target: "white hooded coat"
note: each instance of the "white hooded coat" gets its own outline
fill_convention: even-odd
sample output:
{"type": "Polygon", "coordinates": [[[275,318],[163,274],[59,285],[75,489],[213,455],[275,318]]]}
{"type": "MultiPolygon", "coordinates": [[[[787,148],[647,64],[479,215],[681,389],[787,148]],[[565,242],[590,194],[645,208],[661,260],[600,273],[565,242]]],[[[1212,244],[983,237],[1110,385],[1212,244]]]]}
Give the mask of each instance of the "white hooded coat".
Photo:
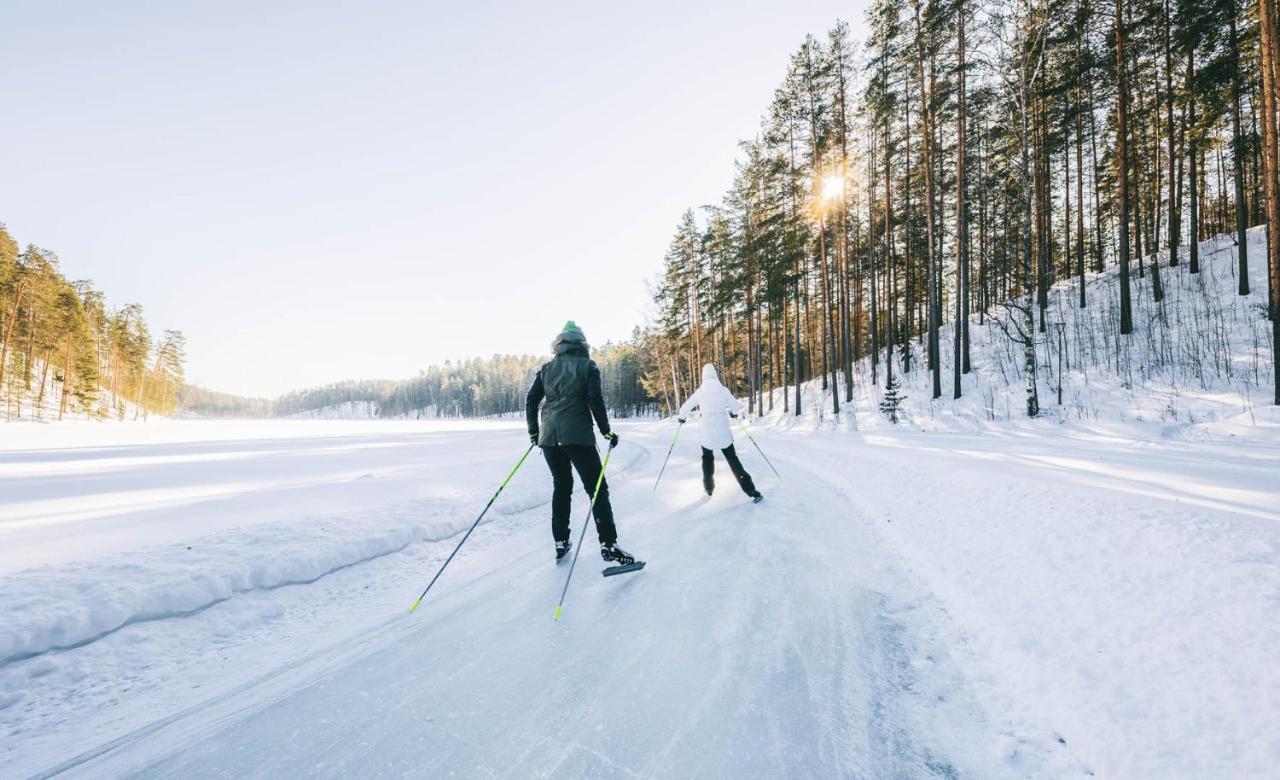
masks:
{"type": "Polygon", "coordinates": [[[711,364],[705,364],[702,370],[702,385],[684,402],[679,411],[679,418],[686,418],[693,407],[701,407],[702,417],[700,427],[700,442],[702,447],[713,450],[720,450],[733,445],[733,438],[727,413],[732,412],[736,414],[742,412],[743,406],[720,382],[715,367],[711,364]]]}

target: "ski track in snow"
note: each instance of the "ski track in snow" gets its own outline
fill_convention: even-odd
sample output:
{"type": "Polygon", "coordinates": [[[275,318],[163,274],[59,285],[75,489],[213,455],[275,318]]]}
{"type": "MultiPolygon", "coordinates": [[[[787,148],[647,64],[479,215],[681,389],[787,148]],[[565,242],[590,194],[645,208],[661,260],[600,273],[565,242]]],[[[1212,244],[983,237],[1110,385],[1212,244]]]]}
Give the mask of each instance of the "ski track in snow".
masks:
{"type": "MultiPolygon", "coordinates": [[[[643,486],[615,476],[625,539],[640,551],[664,537],[682,538],[649,566],[662,574],[606,581],[595,575],[594,549],[586,550],[560,624],[548,619],[565,568],[551,566],[542,543],[461,599],[428,600],[419,626],[222,729],[210,728],[178,755],[140,766],[117,765],[145,776],[279,774],[439,775],[462,769],[475,775],[634,776],[953,776],[999,769],[994,749],[984,762],[966,749],[971,724],[984,722],[941,646],[918,646],[906,623],[928,615],[927,603],[899,604],[881,590],[884,567],[853,543],[857,534],[824,532],[831,519],[809,502],[791,503],[806,480],[778,495],[776,507],[750,506],[730,483],[722,496],[670,506],[664,516],[640,520],[633,507],[643,486]],[[852,584],[824,564],[843,559],[870,581],[852,584]]],[[[697,463],[686,456],[674,465],[688,475],[697,463]]],[[[694,483],[683,479],[682,498],[694,483]]]]}
{"type": "MultiPolygon", "coordinates": [[[[1276,448],[1136,441],[1071,429],[1017,432],[992,447],[974,436],[927,434],[756,433],[786,480],[777,481],[745,440],[738,449],[768,499],[752,506],[719,461],[715,497],[701,494],[696,441],[678,444],[658,495],[650,493],[671,428],[653,424],[627,426],[609,473],[623,545],[650,564],[640,573],[604,580],[590,531],[559,623],[550,617],[568,568],[551,563],[546,467],[532,457],[415,615],[406,609],[518,455],[519,426],[478,426],[422,437],[432,426],[373,426],[346,471],[357,475],[350,504],[369,500],[369,483],[383,482],[377,511],[284,517],[228,530],[215,518],[208,534],[126,554],[118,537],[104,556],[3,575],[5,585],[63,586],[108,597],[133,570],[139,594],[164,593],[185,570],[184,547],[210,548],[197,582],[248,576],[249,583],[192,610],[132,618],[68,647],[40,638],[30,656],[0,664],[0,776],[277,777],[281,776],[904,777],[1249,776],[1280,759],[1280,748],[1246,732],[1276,716],[1277,672],[1266,672],[1266,646],[1280,640],[1273,620],[1280,552],[1276,448]],[[420,489],[379,476],[379,452],[421,461],[406,478],[441,472],[420,489]],[[237,549],[282,572],[311,567],[303,583],[238,572],[237,549]],[[1187,714],[1195,696],[1212,696],[1218,712],[1187,714]],[[1141,562],[1106,546],[1123,542],[1150,551],[1141,562]],[[1132,511],[1133,522],[1103,522],[1118,507],[1132,511]],[[1214,617],[1230,597],[1237,612],[1214,617]],[[1192,665],[1202,681],[1180,680],[1192,665]]],[[[0,601],[3,620],[64,621],[75,609],[58,599],[18,608],[8,593],[0,601]]],[[[586,504],[580,489],[574,496],[575,541],[586,504]]]]}

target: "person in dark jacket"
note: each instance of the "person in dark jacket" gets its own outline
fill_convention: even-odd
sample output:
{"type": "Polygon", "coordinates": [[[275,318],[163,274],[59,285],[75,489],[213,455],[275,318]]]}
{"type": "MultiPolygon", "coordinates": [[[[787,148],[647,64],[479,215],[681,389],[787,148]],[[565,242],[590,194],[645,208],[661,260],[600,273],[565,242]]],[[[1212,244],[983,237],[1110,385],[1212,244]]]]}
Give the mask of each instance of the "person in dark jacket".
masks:
{"type": "MultiPolygon", "coordinates": [[[[540,368],[526,397],[526,416],[531,442],[540,447],[553,477],[552,526],[557,561],[571,550],[570,531],[571,496],[573,484],[572,471],[576,470],[589,497],[601,475],[602,464],[595,442],[592,421],[609,443],[610,448],[617,446],[619,436],[611,430],[604,401],[599,367],[590,359],[590,349],[583,331],[570,320],[552,343],[554,358],[540,368]]],[[[594,516],[603,559],[625,565],[636,559],[617,546],[617,534],[606,480],[601,480],[594,507],[594,516]]]]}

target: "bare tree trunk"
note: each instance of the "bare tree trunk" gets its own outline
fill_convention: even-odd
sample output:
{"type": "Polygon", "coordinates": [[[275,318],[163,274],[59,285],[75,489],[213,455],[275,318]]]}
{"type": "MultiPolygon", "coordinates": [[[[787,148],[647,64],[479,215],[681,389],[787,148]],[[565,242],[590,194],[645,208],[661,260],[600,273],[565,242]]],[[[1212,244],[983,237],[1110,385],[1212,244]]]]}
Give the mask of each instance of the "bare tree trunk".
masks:
{"type": "Polygon", "coordinates": [[[1175,142],[1174,107],[1171,18],[1169,0],[1164,0],[1165,32],[1165,76],[1166,98],[1167,151],[1169,171],[1168,194],[1169,207],[1168,242],[1168,265],[1175,268],[1178,264],[1178,250],[1180,235],[1180,210],[1177,203],[1176,179],[1180,168],[1175,142]]]}
{"type": "Polygon", "coordinates": [[[68,397],[70,393],[71,381],[71,374],[73,363],[74,345],[74,341],[72,337],[68,335],[65,347],[64,365],[62,387],[59,402],[59,407],[57,419],[59,422],[63,420],[68,404],[68,397]]]}
{"type": "MultiPolygon", "coordinates": [[[[873,385],[878,383],[879,343],[879,327],[878,318],[879,312],[877,267],[873,242],[868,242],[868,259],[870,278],[870,338],[871,350],[870,359],[873,385]]],[[[872,197],[868,200],[868,215],[869,223],[874,224],[874,196],[876,189],[876,168],[874,136],[873,135],[868,163],[872,197]]],[[[889,176],[888,153],[888,123],[886,119],[885,136],[885,171],[886,183],[889,176]]],[[[885,213],[889,213],[887,195],[885,213]]],[[[883,232],[888,230],[887,223],[882,228],[883,232]]]]}
{"type": "Polygon", "coordinates": [[[42,364],[39,387],[35,404],[33,415],[35,419],[41,419],[43,415],[43,404],[47,382],[48,371],[52,356],[52,350],[48,350],[45,354],[42,364]]]}
{"type": "Polygon", "coordinates": [[[893,268],[894,252],[894,236],[892,214],[892,197],[891,158],[888,134],[888,123],[886,119],[885,137],[884,226],[883,224],[884,247],[883,256],[887,274],[891,282],[889,286],[886,303],[888,310],[888,326],[886,334],[886,368],[887,384],[893,381],[893,368],[892,363],[894,346],[898,337],[894,313],[896,306],[896,281],[893,268]]]}
{"type": "Polygon", "coordinates": [[[916,32],[916,55],[917,74],[921,89],[923,161],[926,189],[927,242],[928,304],[928,333],[933,399],[941,397],[940,360],[938,338],[938,329],[940,324],[936,247],[936,198],[933,156],[933,137],[930,100],[924,69],[924,34],[920,12],[920,0],[913,0],[916,32]]]}
{"type": "Polygon", "coordinates": [[[1075,127],[1076,141],[1075,145],[1076,159],[1076,268],[1079,280],[1079,308],[1086,308],[1086,292],[1084,252],[1085,233],[1084,228],[1084,209],[1083,186],[1084,175],[1083,160],[1083,125],[1081,116],[1082,106],[1079,86],[1075,91],[1076,104],[1075,127]]]}
{"type": "Polygon", "coordinates": [[[1245,193],[1243,159],[1243,141],[1240,130],[1240,62],[1236,16],[1236,4],[1233,2],[1230,17],[1230,35],[1229,44],[1232,54],[1233,67],[1231,87],[1232,113],[1232,140],[1234,175],[1238,268],[1238,294],[1246,297],[1249,293],[1247,239],[1247,207],[1245,193]]]}
{"type": "Polygon", "coordinates": [[[1280,406],[1280,367],[1277,363],[1276,353],[1280,351],[1280,243],[1274,233],[1280,226],[1280,135],[1280,128],[1277,124],[1277,101],[1280,96],[1280,43],[1277,39],[1277,8],[1275,0],[1259,0],[1261,64],[1262,74],[1262,120],[1264,185],[1266,204],[1268,275],[1268,316],[1272,324],[1272,348],[1274,396],[1273,403],[1280,406]]]}
{"type": "Polygon", "coordinates": [[[956,9],[958,24],[957,52],[958,60],[957,91],[956,198],[956,275],[953,374],[953,399],[962,397],[962,373],[969,370],[967,345],[965,341],[967,326],[967,283],[968,259],[967,195],[965,159],[966,155],[966,135],[965,10],[964,1],[960,0],[956,9]]]}
{"type": "Polygon", "coordinates": [[[1127,129],[1128,115],[1128,92],[1126,55],[1124,47],[1125,36],[1122,0],[1115,0],[1115,36],[1117,55],[1117,121],[1116,144],[1117,173],[1120,208],[1118,231],[1119,236],[1120,292],[1120,334],[1125,335],[1132,333],[1132,306],[1130,296],[1129,263],[1129,211],[1127,129]]]}
{"type": "Polygon", "coordinates": [[[1194,48],[1188,52],[1186,87],[1188,105],[1189,123],[1192,129],[1188,136],[1187,150],[1188,156],[1189,182],[1189,271],[1193,274],[1199,274],[1199,236],[1200,232],[1199,191],[1199,175],[1197,135],[1195,128],[1196,122],[1196,109],[1194,93],[1192,89],[1194,77],[1194,48]]]}
{"type": "Polygon", "coordinates": [[[3,339],[0,343],[0,387],[2,387],[6,369],[9,349],[21,302],[26,289],[25,280],[20,279],[16,287],[15,298],[7,324],[5,328],[3,339]]]}
{"type": "Polygon", "coordinates": [[[1029,150],[1031,129],[1028,121],[1029,103],[1028,86],[1024,81],[1022,88],[1021,122],[1022,132],[1020,146],[1024,184],[1023,200],[1022,261],[1025,304],[1023,308],[1024,364],[1026,391],[1027,417],[1038,417],[1039,409],[1036,373],[1034,308],[1036,304],[1032,254],[1032,195],[1035,189],[1029,150]]]}
{"type": "Polygon", "coordinates": [[[1097,131],[1094,113],[1095,103],[1092,80],[1089,84],[1089,104],[1088,112],[1090,131],[1090,143],[1094,225],[1094,271],[1100,273],[1104,270],[1105,264],[1103,249],[1103,214],[1100,195],[1101,183],[1100,168],[1097,151],[1097,131]]]}

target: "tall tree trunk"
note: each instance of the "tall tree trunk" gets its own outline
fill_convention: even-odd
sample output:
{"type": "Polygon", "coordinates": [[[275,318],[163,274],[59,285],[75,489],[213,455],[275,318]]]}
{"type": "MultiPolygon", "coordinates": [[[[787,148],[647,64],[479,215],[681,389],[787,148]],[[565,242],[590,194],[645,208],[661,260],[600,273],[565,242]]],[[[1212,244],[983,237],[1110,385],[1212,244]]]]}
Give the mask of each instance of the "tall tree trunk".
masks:
{"type": "Polygon", "coordinates": [[[72,336],[68,334],[65,346],[62,387],[59,400],[58,421],[63,420],[68,404],[68,397],[72,386],[71,373],[73,364],[74,342],[72,336]]]}
{"type": "Polygon", "coordinates": [[[1169,0],[1164,0],[1164,27],[1166,110],[1168,174],[1168,196],[1169,208],[1168,231],[1168,265],[1175,268],[1178,264],[1178,251],[1180,235],[1180,210],[1178,206],[1175,180],[1180,169],[1179,158],[1176,153],[1175,138],[1174,107],[1171,17],[1169,0]]]}
{"type": "Polygon", "coordinates": [[[958,26],[957,50],[958,66],[957,83],[956,160],[956,286],[954,306],[955,310],[953,370],[953,399],[962,397],[962,372],[968,372],[967,350],[964,340],[967,322],[966,314],[968,257],[967,198],[965,159],[966,148],[965,37],[965,3],[961,0],[956,7],[958,26]]]}
{"type": "Polygon", "coordinates": [[[1043,333],[1047,331],[1046,314],[1048,304],[1049,268],[1049,232],[1046,225],[1047,200],[1045,196],[1047,175],[1044,169],[1045,145],[1042,119],[1045,112],[1042,97],[1035,96],[1031,105],[1032,132],[1030,149],[1032,168],[1033,233],[1035,244],[1035,278],[1034,283],[1039,321],[1039,332],[1043,333]]]}
{"type": "Polygon", "coordinates": [[[931,375],[932,379],[932,398],[939,398],[941,394],[940,365],[938,330],[940,324],[937,276],[936,235],[936,197],[933,155],[933,141],[931,95],[925,79],[924,60],[924,33],[920,13],[920,0],[914,0],[913,4],[915,16],[917,58],[916,56],[917,74],[921,90],[923,163],[926,189],[927,244],[928,302],[928,333],[931,375]]]}
{"type": "Polygon", "coordinates": [[[36,419],[41,419],[43,415],[43,404],[47,383],[47,378],[52,355],[52,349],[45,351],[43,360],[38,392],[32,416],[36,419]]]}
{"type": "Polygon", "coordinates": [[[1092,81],[1090,80],[1088,89],[1089,93],[1088,114],[1090,130],[1090,141],[1094,228],[1094,272],[1101,273],[1105,268],[1103,232],[1103,211],[1101,205],[1101,194],[1102,180],[1097,150],[1097,131],[1094,113],[1095,101],[1092,81]]]}
{"type": "Polygon", "coordinates": [[[1128,90],[1123,7],[1123,0],[1115,0],[1115,28],[1114,32],[1117,58],[1117,118],[1116,149],[1119,209],[1119,226],[1120,304],[1120,333],[1125,336],[1133,331],[1129,270],[1129,210],[1127,129],[1128,117],[1128,90]]]}
{"type": "Polygon", "coordinates": [[[980,190],[984,194],[979,199],[978,231],[979,239],[978,278],[978,302],[979,326],[984,325],[987,311],[990,302],[988,272],[987,215],[987,193],[985,189],[985,174],[986,154],[985,145],[986,133],[979,114],[978,135],[977,175],[980,190]]]}
{"type": "MultiPolygon", "coordinates": [[[[821,317],[823,366],[821,386],[825,392],[830,385],[834,415],[839,413],[839,396],[837,386],[835,336],[829,264],[827,254],[826,227],[826,202],[821,202],[819,208],[818,241],[820,284],[822,295],[823,316],[821,317]]],[[[808,86],[811,149],[813,174],[816,178],[820,172],[819,133],[815,88],[810,79],[808,86]]],[[[806,72],[812,74],[813,65],[810,61],[806,72]]]]}
{"type": "MultiPolygon", "coordinates": [[[[894,250],[894,236],[892,212],[892,196],[891,161],[888,131],[888,123],[886,119],[885,155],[884,204],[883,226],[884,248],[882,253],[885,263],[887,275],[892,282],[895,277],[893,268],[894,250]]],[[[896,285],[890,283],[887,303],[888,311],[888,327],[885,340],[886,344],[886,383],[892,382],[893,374],[892,362],[894,345],[898,335],[895,329],[896,285]]]]}
{"type": "Polygon", "coordinates": [[[1030,104],[1029,86],[1026,81],[1025,65],[1021,90],[1021,136],[1019,140],[1023,181],[1022,205],[1021,209],[1023,222],[1021,244],[1024,305],[1022,312],[1023,318],[1024,364],[1027,416],[1033,418],[1038,416],[1039,410],[1036,365],[1034,308],[1035,304],[1035,285],[1033,277],[1032,238],[1033,207],[1032,200],[1035,184],[1030,161],[1031,128],[1028,115],[1031,109],[1030,104]]]}
{"type": "MultiPolygon", "coordinates": [[[[1163,301],[1164,295],[1162,280],[1160,273],[1159,255],[1157,243],[1160,220],[1160,185],[1161,171],[1159,165],[1159,101],[1155,100],[1152,121],[1155,131],[1152,135],[1152,165],[1156,172],[1152,178],[1151,213],[1153,218],[1152,227],[1148,234],[1151,240],[1152,289],[1154,302],[1158,304],[1163,301]]],[[[1172,93],[1166,96],[1172,112],[1172,93]]],[[[1170,190],[1169,208],[1173,206],[1172,188],[1170,190]]],[[[1172,186],[1172,176],[1170,176],[1170,189],[1172,186]]],[[[1170,133],[1170,144],[1172,144],[1172,133],[1170,133]]],[[[1170,166],[1174,164],[1171,159],[1170,166]]],[[[1173,220],[1169,219],[1171,226],[1173,220]]]]}
{"type": "Polygon", "coordinates": [[[1264,183],[1266,211],[1268,274],[1268,316],[1272,323],[1273,403],[1280,406],[1280,368],[1276,356],[1280,349],[1280,240],[1276,240],[1275,231],[1280,228],[1280,127],[1277,123],[1277,102],[1280,98],[1280,42],[1277,27],[1277,0],[1259,0],[1260,39],[1262,80],[1262,128],[1264,183]]]}
{"type": "Polygon", "coordinates": [[[0,342],[0,388],[2,388],[7,364],[9,350],[15,325],[17,321],[22,299],[26,291],[26,280],[20,278],[16,286],[15,296],[9,317],[5,326],[3,338],[0,342]]]}
{"type": "MultiPolygon", "coordinates": [[[[847,91],[844,60],[840,58],[836,63],[838,83],[838,119],[837,128],[840,151],[839,173],[842,183],[839,218],[839,240],[838,251],[839,257],[841,357],[840,366],[844,373],[846,402],[851,404],[853,395],[853,382],[852,375],[853,363],[851,330],[850,259],[848,213],[843,186],[847,176],[848,160],[848,150],[846,105],[847,91]]],[[[856,196],[852,213],[857,214],[856,196]]]]}
{"type": "Polygon", "coordinates": [[[1194,76],[1194,47],[1188,52],[1187,64],[1186,89],[1190,129],[1188,136],[1187,150],[1189,174],[1189,272],[1193,274],[1199,274],[1199,238],[1200,232],[1199,191],[1199,169],[1196,121],[1196,102],[1193,88],[1194,76]]]}
{"type": "MultiPolygon", "coordinates": [[[[873,385],[878,383],[879,341],[878,318],[879,312],[877,266],[873,242],[868,242],[868,259],[870,279],[870,338],[871,350],[870,359],[873,385]]],[[[868,162],[872,196],[868,202],[868,214],[869,222],[874,222],[874,195],[876,191],[876,149],[873,135],[871,142],[871,148],[868,162]]],[[[888,153],[888,119],[885,123],[885,169],[886,191],[889,178],[888,153]]],[[[886,198],[885,214],[889,214],[889,206],[886,198]]],[[[888,231],[888,224],[882,226],[882,231],[888,231]]]]}
{"type": "MultiPolygon", "coordinates": [[[[895,315],[896,305],[896,277],[893,260],[893,241],[892,222],[890,216],[890,198],[891,186],[888,177],[886,177],[885,188],[885,201],[886,211],[884,252],[887,280],[887,330],[885,344],[886,390],[894,384],[893,376],[894,348],[897,337],[895,315]]],[[[896,422],[896,416],[891,418],[896,422]]]]}
{"type": "Polygon", "coordinates": [[[1233,155],[1238,266],[1238,295],[1247,296],[1250,291],[1248,275],[1247,228],[1247,205],[1245,195],[1243,156],[1243,140],[1240,129],[1240,93],[1241,89],[1240,56],[1237,31],[1236,4],[1233,2],[1230,17],[1229,38],[1232,60],[1231,93],[1232,107],[1232,145],[1233,155]]]}
{"type": "MultiPolygon", "coordinates": [[[[923,322],[923,318],[918,317],[913,320],[917,296],[915,274],[912,261],[912,246],[910,225],[912,220],[911,179],[911,132],[909,83],[905,88],[907,94],[903,104],[904,124],[904,178],[903,195],[904,249],[903,268],[905,295],[903,310],[905,323],[901,354],[903,362],[902,371],[904,375],[911,371],[912,363],[910,344],[910,337],[917,322],[923,322]]],[[[888,129],[886,129],[886,144],[888,141],[888,129]]]]}
{"type": "Polygon", "coordinates": [[[1086,308],[1085,256],[1084,247],[1085,238],[1084,227],[1084,209],[1083,186],[1084,177],[1083,158],[1083,132],[1081,91],[1077,85],[1075,92],[1075,113],[1076,191],[1076,268],[1079,280],[1079,308],[1086,308]]]}
{"type": "Polygon", "coordinates": [[[800,295],[799,266],[798,259],[795,263],[795,271],[797,278],[794,291],[794,344],[792,352],[794,391],[794,416],[800,416],[802,412],[801,392],[802,388],[802,356],[801,352],[802,314],[800,306],[800,295]]]}

